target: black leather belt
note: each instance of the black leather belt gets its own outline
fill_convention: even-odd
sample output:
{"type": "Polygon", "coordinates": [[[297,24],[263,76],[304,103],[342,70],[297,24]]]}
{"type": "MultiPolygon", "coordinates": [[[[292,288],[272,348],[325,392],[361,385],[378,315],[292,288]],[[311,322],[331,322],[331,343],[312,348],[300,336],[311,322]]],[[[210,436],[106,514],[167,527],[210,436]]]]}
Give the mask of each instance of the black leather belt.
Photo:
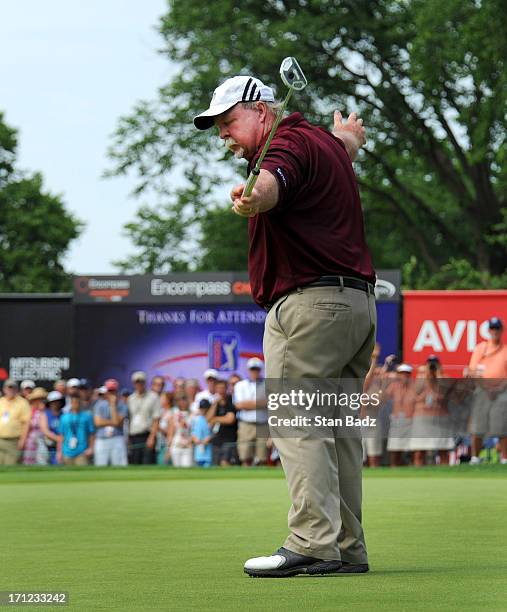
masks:
{"type": "MultiPolygon", "coordinates": [[[[361,290],[369,294],[374,295],[374,285],[364,280],[352,277],[338,276],[326,276],[321,277],[313,282],[298,288],[299,289],[303,289],[309,287],[327,287],[332,286],[344,288],[345,287],[361,290]]],[[[268,304],[264,307],[266,311],[269,311],[274,304],[268,304]]]]}

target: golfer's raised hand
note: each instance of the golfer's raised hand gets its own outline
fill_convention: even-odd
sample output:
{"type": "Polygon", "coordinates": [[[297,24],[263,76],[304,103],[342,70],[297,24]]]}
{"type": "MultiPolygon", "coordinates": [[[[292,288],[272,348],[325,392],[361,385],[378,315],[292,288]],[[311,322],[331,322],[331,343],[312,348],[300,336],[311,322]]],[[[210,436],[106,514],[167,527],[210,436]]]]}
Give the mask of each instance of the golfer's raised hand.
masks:
{"type": "Polygon", "coordinates": [[[343,141],[346,147],[348,153],[352,160],[356,157],[358,151],[366,142],[366,131],[363,125],[363,120],[357,116],[357,113],[353,112],[350,114],[345,123],[343,123],[343,118],[340,111],[334,111],[334,123],[332,133],[343,141]]]}

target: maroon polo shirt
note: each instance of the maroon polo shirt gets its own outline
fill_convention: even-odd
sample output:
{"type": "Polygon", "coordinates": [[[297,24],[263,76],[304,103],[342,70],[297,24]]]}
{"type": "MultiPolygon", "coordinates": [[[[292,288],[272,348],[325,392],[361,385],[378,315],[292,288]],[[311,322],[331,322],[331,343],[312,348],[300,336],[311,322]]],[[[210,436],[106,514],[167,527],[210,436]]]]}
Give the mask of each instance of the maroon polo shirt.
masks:
{"type": "MultiPolygon", "coordinates": [[[[344,275],[375,283],[375,274],[365,238],[361,204],[354,172],[343,142],[324,129],[311,124],[299,113],[293,113],[281,122],[261,166],[277,179],[279,190],[279,201],[273,209],[249,219],[249,273],[253,298],[261,307],[271,303],[295,288],[312,282],[324,275],[344,275]]],[[[247,168],[250,172],[261,152],[264,140],[247,168]]]]}

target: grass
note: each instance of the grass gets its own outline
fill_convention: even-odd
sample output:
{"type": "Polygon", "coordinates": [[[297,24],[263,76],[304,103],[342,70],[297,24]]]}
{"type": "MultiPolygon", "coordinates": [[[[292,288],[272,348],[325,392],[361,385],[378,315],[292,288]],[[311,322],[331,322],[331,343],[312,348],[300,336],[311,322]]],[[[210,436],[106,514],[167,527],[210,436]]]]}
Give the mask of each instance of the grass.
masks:
{"type": "Polygon", "coordinates": [[[16,468],[0,470],[0,590],[53,590],[70,592],[70,610],[278,610],[452,610],[506,610],[507,532],[507,466],[463,466],[455,468],[387,469],[364,471],[364,520],[372,571],[367,575],[309,578],[304,576],[283,580],[249,579],[242,571],[242,561],[251,556],[270,553],[284,542],[289,501],[284,480],[279,470],[178,470],[163,468],[92,469],[16,468]]]}

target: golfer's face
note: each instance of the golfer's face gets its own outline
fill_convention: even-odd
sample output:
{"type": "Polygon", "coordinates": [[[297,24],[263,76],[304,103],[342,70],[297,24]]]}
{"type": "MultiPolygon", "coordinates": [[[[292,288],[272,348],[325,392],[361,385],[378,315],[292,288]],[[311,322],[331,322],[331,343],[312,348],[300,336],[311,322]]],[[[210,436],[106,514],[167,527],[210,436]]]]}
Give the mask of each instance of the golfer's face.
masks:
{"type": "Polygon", "coordinates": [[[242,157],[249,159],[256,153],[263,131],[262,113],[255,109],[246,109],[240,104],[238,104],[230,110],[214,119],[219,131],[219,137],[226,142],[229,149],[238,157],[242,157]]]}

